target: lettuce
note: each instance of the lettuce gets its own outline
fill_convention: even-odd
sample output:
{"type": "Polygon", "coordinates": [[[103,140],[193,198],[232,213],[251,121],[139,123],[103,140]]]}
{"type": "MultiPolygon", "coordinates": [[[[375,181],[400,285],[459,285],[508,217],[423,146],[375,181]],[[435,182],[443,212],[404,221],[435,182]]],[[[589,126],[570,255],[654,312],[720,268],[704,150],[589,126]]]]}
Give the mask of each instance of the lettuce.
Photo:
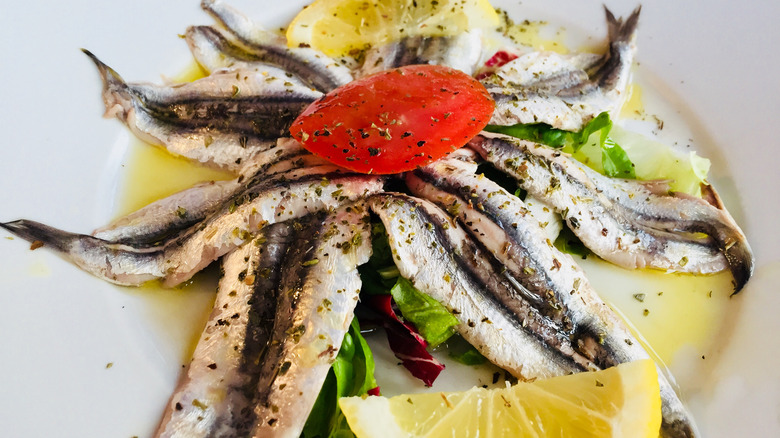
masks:
{"type": "Polygon", "coordinates": [[[450,338],[455,332],[454,328],[459,324],[458,320],[443,306],[438,301],[419,291],[407,280],[399,276],[397,282],[390,292],[394,300],[405,320],[412,323],[423,338],[428,342],[431,347],[435,347],[450,338]]]}
{"type": "Polygon", "coordinates": [[[487,358],[482,355],[478,350],[459,335],[455,335],[447,342],[448,354],[449,357],[465,365],[480,365],[487,362],[487,358]]]}
{"type": "Polygon", "coordinates": [[[562,149],[578,160],[599,172],[612,177],[646,180],[664,180],[669,181],[670,190],[701,197],[701,184],[707,184],[706,178],[710,167],[710,161],[699,156],[694,152],[683,152],[612,124],[607,113],[602,113],[587,124],[581,132],[571,132],[555,129],[545,124],[533,124],[505,126],[487,125],[486,131],[500,133],[562,149]],[[595,133],[599,133],[598,138],[591,138],[595,133]]]}
{"type": "Polygon", "coordinates": [[[342,345],[321,389],[317,399],[305,425],[301,436],[305,438],[343,438],[355,436],[350,430],[338,406],[337,402],[340,397],[364,395],[378,386],[374,376],[375,363],[370,349],[366,341],[361,334],[358,322],[355,317],[352,322],[348,331],[345,335],[342,345]]]}
{"type": "MultiPolygon", "coordinates": [[[[632,158],[634,164],[637,179],[644,180],[667,180],[671,191],[680,192],[696,196],[701,196],[701,184],[707,184],[707,177],[711,164],[709,160],[701,157],[692,151],[685,152],[630,131],[618,126],[614,126],[610,134],[632,158]]],[[[589,144],[574,153],[574,157],[598,171],[602,172],[599,157],[599,149],[593,144],[589,144]]]]}
{"type": "Polygon", "coordinates": [[[586,124],[580,132],[571,132],[553,128],[549,125],[543,123],[531,124],[519,124],[508,126],[489,125],[485,127],[485,131],[509,135],[514,137],[539,143],[556,148],[563,148],[568,152],[576,153],[584,146],[590,144],[598,145],[601,155],[600,169],[606,176],[632,179],[636,178],[633,164],[625,150],[615,141],[609,135],[614,126],[607,112],[603,112],[586,124]],[[591,135],[599,133],[597,142],[591,142],[591,135]]]}
{"type": "Polygon", "coordinates": [[[383,316],[382,323],[386,333],[389,345],[394,354],[402,363],[405,368],[415,377],[423,381],[426,386],[430,387],[443,369],[444,365],[434,358],[427,350],[427,342],[415,329],[410,323],[402,321],[393,310],[391,295],[373,295],[368,297],[371,307],[383,316]]]}

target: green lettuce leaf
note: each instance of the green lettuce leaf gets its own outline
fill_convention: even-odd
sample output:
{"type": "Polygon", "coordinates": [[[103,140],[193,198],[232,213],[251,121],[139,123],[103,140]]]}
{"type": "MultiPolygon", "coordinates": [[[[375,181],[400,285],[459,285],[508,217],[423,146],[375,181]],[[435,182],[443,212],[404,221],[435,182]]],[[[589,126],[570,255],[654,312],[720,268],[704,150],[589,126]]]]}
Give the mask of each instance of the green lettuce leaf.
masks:
{"type": "Polygon", "coordinates": [[[358,320],[354,318],[345,336],[338,354],[328,374],[302,432],[301,436],[305,438],[343,438],[354,437],[345,420],[338,406],[337,402],[340,397],[351,396],[359,396],[378,386],[374,376],[375,365],[372,353],[366,341],[361,334],[358,320]]]}
{"type": "Polygon", "coordinates": [[[488,125],[484,130],[510,135],[556,147],[562,147],[564,152],[572,153],[576,159],[597,171],[609,176],[645,180],[665,180],[669,182],[670,190],[701,197],[701,184],[707,184],[707,177],[711,163],[708,159],[700,157],[694,151],[684,152],[613,124],[607,113],[602,113],[586,125],[582,131],[575,133],[557,130],[548,125],[540,124],[505,126],[488,125]],[[590,138],[595,133],[599,133],[598,138],[590,138]]]}
{"type": "Polygon", "coordinates": [[[636,179],[635,166],[631,161],[623,148],[616,143],[608,136],[601,145],[602,166],[605,174],[610,177],[632,179],[636,179]]]}
{"type": "MultiPolygon", "coordinates": [[[[689,194],[701,197],[701,184],[707,184],[707,176],[711,165],[710,160],[701,157],[692,151],[685,152],[648,138],[640,134],[626,130],[617,125],[612,128],[610,136],[618,142],[626,153],[632,157],[636,178],[640,180],[663,180],[668,181],[670,190],[689,194]]],[[[575,158],[597,171],[606,174],[602,166],[601,151],[594,142],[590,142],[573,154],[575,158]]]]}
{"type": "Polygon", "coordinates": [[[454,328],[458,325],[458,321],[446,308],[433,298],[419,291],[406,279],[398,277],[397,282],[390,292],[404,319],[412,323],[424,339],[433,347],[442,343],[455,333],[454,328]]]}
{"type": "Polygon", "coordinates": [[[586,259],[591,253],[591,252],[571,230],[565,224],[564,226],[556,239],[554,243],[555,247],[560,251],[586,259]]]}
{"type": "Polygon", "coordinates": [[[392,259],[392,251],[389,244],[385,228],[381,222],[374,222],[372,225],[372,255],[367,263],[358,267],[362,283],[361,292],[368,295],[389,293],[390,288],[394,286],[398,272],[392,259]]]}
{"type": "Polygon", "coordinates": [[[564,148],[565,151],[576,154],[580,149],[589,144],[597,144],[601,152],[601,166],[599,170],[610,177],[629,178],[635,178],[634,165],[623,148],[609,135],[613,127],[613,123],[605,111],[586,124],[580,132],[572,132],[556,129],[544,123],[532,124],[520,124],[509,126],[488,125],[485,130],[489,132],[500,133],[558,148],[564,148]],[[591,137],[598,133],[598,141],[592,141],[591,137]]]}
{"type": "Polygon", "coordinates": [[[519,124],[507,126],[493,125],[487,125],[484,130],[490,132],[503,134],[557,148],[569,147],[576,151],[588,141],[593,133],[601,132],[601,141],[603,142],[607,137],[612,127],[612,122],[607,112],[603,112],[586,124],[580,132],[574,132],[561,130],[544,123],[526,124],[519,124]]]}
{"type": "Polygon", "coordinates": [[[480,365],[487,362],[487,359],[473,346],[460,336],[456,334],[447,342],[448,354],[449,357],[465,365],[480,365]]]}

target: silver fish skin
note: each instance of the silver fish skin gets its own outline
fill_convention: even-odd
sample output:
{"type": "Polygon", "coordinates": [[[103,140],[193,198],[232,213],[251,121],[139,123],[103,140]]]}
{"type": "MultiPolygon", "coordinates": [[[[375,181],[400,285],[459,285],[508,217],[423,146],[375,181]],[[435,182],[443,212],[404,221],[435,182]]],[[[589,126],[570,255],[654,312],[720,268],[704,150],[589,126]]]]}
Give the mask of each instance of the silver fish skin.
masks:
{"type": "Polygon", "coordinates": [[[222,262],[223,273],[220,280],[214,306],[188,366],[181,378],[166,408],[155,436],[161,438],[214,436],[248,436],[254,420],[254,398],[261,375],[262,361],[273,330],[279,291],[277,287],[287,251],[295,236],[292,220],[268,226],[253,240],[224,256],[222,262]]]}
{"type": "Polygon", "coordinates": [[[460,70],[469,75],[473,75],[477,65],[481,58],[483,45],[481,30],[476,29],[453,36],[441,37],[410,37],[379,47],[374,47],[366,51],[364,61],[357,75],[359,77],[394,68],[408,65],[423,64],[442,65],[460,70]]]}
{"type": "MultiPolygon", "coordinates": [[[[407,185],[413,193],[435,203],[455,216],[474,238],[484,245],[504,266],[508,275],[515,279],[537,309],[556,322],[560,330],[574,340],[575,349],[591,360],[602,369],[622,363],[649,357],[618,315],[602,301],[572,257],[554,247],[536,219],[531,216],[523,201],[508,192],[492,181],[474,173],[476,162],[469,168],[458,161],[445,159],[406,174],[407,185]],[[597,343],[591,341],[596,333],[597,343]]],[[[696,426],[670,383],[659,368],[659,382],[661,389],[664,436],[692,436],[696,426]]]]}
{"type": "Polygon", "coordinates": [[[240,436],[299,436],[352,318],[360,287],[357,266],[366,262],[371,254],[368,211],[364,203],[344,207],[326,217],[320,214],[298,220],[275,224],[266,228],[257,239],[235,250],[223,259],[224,270],[213,311],[197,346],[187,371],[167,406],[157,437],[240,436]]]}
{"type": "Polygon", "coordinates": [[[264,358],[256,398],[255,414],[257,418],[251,437],[298,437],[314,404],[331,364],[335,359],[352,319],[362,284],[356,267],[367,262],[371,254],[370,237],[370,220],[366,204],[362,201],[355,204],[343,207],[321,220],[305,225],[298,233],[285,259],[278,288],[277,310],[271,340],[264,358]]]}
{"type": "Polygon", "coordinates": [[[212,26],[201,26],[189,26],[184,35],[189,48],[193,56],[202,69],[209,74],[223,70],[255,71],[266,76],[284,78],[290,81],[303,84],[297,76],[278,67],[268,63],[260,56],[251,52],[240,43],[233,35],[222,29],[212,26]]]}
{"type": "Polygon", "coordinates": [[[282,138],[277,141],[276,147],[259,153],[250,158],[244,165],[239,176],[231,180],[206,182],[194,186],[152,203],[136,211],[113,221],[109,224],[94,231],[92,235],[97,238],[117,243],[138,244],[155,244],[204,219],[219,208],[224,202],[243,188],[245,181],[254,177],[260,178],[264,175],[269,178],[273,175],[296,169],[326,165],[326,161],[310,154],[296,141],[290,138],[282,138]]]}
{"type": "Polygon", "coordinates": [[[38,241],[56,251],[86,271],[107,281],[121,285],[136,286],[153,279],[162,279],[164,285],[170,287],[182,283],[215,260],[251,239],[264,226],[285,220],[298,218],[318,211],[329,210],[383,190],[383,177],[347,172],[336,166],[328,165],[315,168],[299,169],[269,178],[262,177],[246,182],[247,187],[223,203],[218,210],[201,222],[156,245],[138,245],[118,244],[89,236],[65,232],[33,221],[23,220],[0,224],[1,227],[31,242],[38,241]]]}
{"type": "Polygon", "coordinates": [[[636,50],[634,42],[641,7],[637,7],[627,19],[618,19],[605,7],[608,30],[609,50],[595,65],[592,57],[563,55],[552,52],[533,52],[527,53],[497,69],[495,73],[482,81],[496,102],[496,109],[490,123],[497,125],[544,123],[561,130],[578,131],[593,118],[603,112],[616,113],[623,104],[630,75],[630,70],[636,50]]]}
{"type": "Polygon", "coordinates": [[[596,172],[565,154],[545,146],[497,134],[481,133],[467,144],[489,162],[518,181],[519,185],[531,195],[551,205],[586,246],[601,258],[630,269],[650,267],[674,272],[713,273],[729,269],[734,276],[735,292],[740,291],[753,273],[753,255],[745,236],[724,207],[711,187],[705,189],[705,193],[710,193],[714,203],[687,195],[669,192],[665,185],[656,181],[645,182],[610,178],[596,172]]]}
{"type": "Polygon", "coordinates": [[[368,201],[371,208],[385,225],[394,260],[402,277],[411,281],[418,290],[431,296],[445,306],[459,321],[457,331],[489,360],[521,379],[544,378],[581,371],[598,369],[597,365],[575,350],[575,346],[559,326],[540,312],[526,299],[527,293],[502,273],[504,269],[486,249],[474,241],[454,219],[428,201],[401,194],[388,192],[372,196],[368,201]]]}
{"type": "Polygon", "coordinates": [[[323,94],[284,77],[266,76],[255,71],[222,71],[192,82],[169,86],[125,82],[117,73],[90,53],[85,51],[95,63],[104,82],[103,97],[106,109],[105,117],[115,117],[127,125],[133,133],[146,142],[163,146],[171,153],[185,157],[199,163],[238,172],[243,164],[254,155],[273,146],[277,138],[288,135],[289,126],[305,107],[323,94]]]}
{"type": "Polygon", "coordinates": [[[104,240],[116,243],[135,244],[147,244],[152,245],[204,219],[207,215],[215,210],[228,198],[242,187],[235,180],[203,182],[164,198],[151,203],[131,213],[116,219],[110,223],[93,231],[92,236],[104,240]]]}
{"type": "Polygon", "coordinates": [[[284,38],[266,30],[232,7],[219,0],[202,0],[201,7],[238,40],[232,44],[236,47],[240,47],[246,56],[241,55],[236,51],[229,52],[231,56],[244,57],[250,60],[255,59],[267,64],[272,64],[296,76],[306,83],[323,92],[328,92],[353,80],[350,69],[319,51],[311,48],[289,48],[284,38]]]}

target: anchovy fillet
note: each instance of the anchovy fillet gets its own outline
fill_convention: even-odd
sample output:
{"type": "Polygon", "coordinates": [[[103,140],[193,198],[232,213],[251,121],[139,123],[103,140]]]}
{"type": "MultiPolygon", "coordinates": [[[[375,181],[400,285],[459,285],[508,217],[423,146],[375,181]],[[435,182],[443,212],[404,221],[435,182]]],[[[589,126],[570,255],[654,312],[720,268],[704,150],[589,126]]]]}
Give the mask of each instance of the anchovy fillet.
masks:
{"type": "Polygon", "coordinates": [[[520,378],[542,378],[599,368],[593,362],[577,351],[568,336],[552,321],[541,313],[525,298],[526,293],[503,274],[503,268],[487,250],[468,236],[456,222],[430,202],[400,194],[384,193],[369,197],[369,205],[385,225],[396,265],[401,275],[411,281],[415,287],[443,304],[460,322],[457,331],[491,361],[520,378]]]}
{"type": "MultiPolygon", "coordinates": [[[[492,181],[474,173],[476,165],[468,167],[454,160],[443,160],[407,174],[407,184],[413,193],[431,201],[450,212],[468,229],[470,234],[490,251],[506,268],[506,276],[515,280],[528,301],[557,324],[558,328],[572,339],[576,349],[601,369],[648,356],[618,316],[601,300],[571,256],[557,250],[521,200],[492,181]]],[[[692,420],[670,384],[659,371],[663,408],[665,436],[689,436],[694,429],[692,420]]]]}
{"type": "Polygon", "coordinates": [[[321,52],[311,48],[288,48],[285,39],[266,30],[235,9],[219,0],[203,0],[201,6],[208,13],[230,33],[234,36],[236,41],[231,43],[232,48],[240,48],[240,50],[227,50],[228,55],[239,59],[250,60],[257,60],[263,63],[275,65],[292,74],[321,91],[326,92],[330,91],[353,80],[350,70],[321,52]]]}
{"type": "Polygon", "coordinates": [[[299,142],[289,138],[282,138],[277,141],[276,147],[259,153],[250,158],[244,165],[239,176],[231,180],[202,183],[154,202],[109,224],[94,231],[92,236],[117,243],[153,245],[162,241],[166,238],[201,221],[220,207],[224,202],[243,188],[245,181],[254,178],[258,180],[264,175],[268,178],[276,174],[298,169],[326,165],[326,161],[307,152],[299,142]]]}
{"type": "Polygon", "coordinates": [[[335,358],[351,320],[361,286],[357,266],[366,262],[371,253],[368,211],[363,202],[344,207],[326,217],[315,215],[294,223],[290,221],[268,227],[261,238],[238,249],[224,260],[225,269],[212,316],[203,333],[185,378],[170,401],[157,436],[237,436],[298,437],[312,408],[331,363],[335,358]]]}
{"type": "MultiPolygon", "coordinates": [[[[671,271],[698,273],[711,273],[730,269],[735,279],[735,290],[739,291],[752,275],[753,257],[745,236],[719,201],[713,204],[702,199],[670,192],[657,182],[643,182],[610,178],[596,172],[557,150],[541,145],[504,136],[483,133],[470,141],[469,145],[485,159],[517,180],[518,184],[531,195],[548,203],[561,215],[570,228],[588,248],[604,259],[627,268],[640,268],[649,267],[671,271]]],[[[716,197],[712,188],[706,189],[716,197]]]]}
{"type": "Polygon", "coordinates": [[[453,36],[424,36],[408,37],[386,45],[369,49],[366,53],[364,62],[360,70],[359,77],[385,70],[408,65],[423,64],[443,65],[463,71],[469,75],[473,74],[481,57],[483,44],[481,31],[476,29],[453,36]]]}
{"type": "Polygon", "coordinates": [[[301,80],[293,74],[266,62],[265,58],[249,51],[231,34],[226,31],[213,26],[189,26],[185,33],[185,39],[195,60],[209,74],[222,70],[239,70],[256,71],[267,76],[283,78],[293,82],[300,82],[301,80]]]}
{"type": "Polygon", "coordinates": [[[357,266],[366,263],[371,253],[370,240],[370,221],[365,203],[361,202],[350,206],[344,207],[323,221],[315,222],[301,230],[287,255],[278,288],[279,296],[272,339],[265,357],[261,380],[258,386],[255,429],[252,436],[298,438],[330,367],[337,354],[354,313],[361,287],[357,266]]]}
{"type": "Polygon", "coordinates": [[[105,117],[116,117],[125,124],[140,138],[150,143],[164,146],[171,153],[189,158],[197,162],[236,171],[255,154],[271,147],[277,138],[289,135],[287,131],[295,117],[307,106],[323,94],[284,77],[267,76],[252,70],[223,71],[190,83],[166,86],[125,82],[117,73],[90,53],[85,51],[96,64],[104,83],[103,96],[106,108],[105,117]]]}
{"type": "Polygon", "coordinates": [[[616,19],[610,11],[605,8],[608,30],[609,50],[595,66],[591,57],[559,55],[553,52],[533,52],[525,54],[497,69],[496,73],[482,81],[496,102],[496,109],[490,123],[500,125],[544,123],[558,129],[578,131],[589,121],[602,112],[616,113],[622,105],[630,76],[630,70],[636,49],[634,42],[640,10],[639,6],[626,20],[616,19]]]}
{"type": "Polygon", "coordinates": [[[298,218],[314,212],[331,209],[382,190],[384,179],[375,176],[346,172],[335,166],[327,165],[316,168],[296,170],[269,178],[262,176],[247,182],[245,188],[224,202],[219,209],[202,221],[155,246],[118,244],[89,236],[65,232],[33,221],[23,220],[0,224],[1,227],[31,242],[38,241],[56,250],[82,269],[105,280],[122,285],[138,285],[153,279],[162,279],[165,286],[174,286],[186,280],[218,258],[251,239],[264,226],[285,220],[298,218]]]}
{"type": "Polygon", "coordinates": [[[268,226],[252,241],[226,255],[222,260],[223,274],[220,280],[213,309],[188,366],[168,404],[155,437],[248,436],[255,419],[253,402],[261,375],[263,357],[272,336],[278,293],[277,286],[287,250],[295,236],[292,222],[288,221],[268,226]]]}

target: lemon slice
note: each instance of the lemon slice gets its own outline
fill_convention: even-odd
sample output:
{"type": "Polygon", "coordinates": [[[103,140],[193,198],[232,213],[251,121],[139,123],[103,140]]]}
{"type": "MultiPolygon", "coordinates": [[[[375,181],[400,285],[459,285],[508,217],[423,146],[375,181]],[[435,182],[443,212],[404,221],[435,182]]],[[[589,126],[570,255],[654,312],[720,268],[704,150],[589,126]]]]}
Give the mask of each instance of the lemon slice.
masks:
{"type": "Polygon", "coordinates": [[[476,387],[464,392],[403,395],[390,398],[378,397],[358,397],[340,398],[339,404],[351,428],[358,438],[378,437],[478,437],[483,438],[531,436],[540,437],[658,437],[661,423],[661,401],[656,367],[650,359],[620,365],[603,371],[581,373],[491,390],[476,387]]]}
{"type": "Polygon", "coordinates": [[[440,36],[453,35],[475,28],[497,27],[499,23],[498,15],[488,0],[317,0],[299,13],[289,25],[286,35],[289,47],[310,46],[320,50],[330,56],[340,56],[376,45],[381,45],[400,39],[405,36],[440,36]]]}

